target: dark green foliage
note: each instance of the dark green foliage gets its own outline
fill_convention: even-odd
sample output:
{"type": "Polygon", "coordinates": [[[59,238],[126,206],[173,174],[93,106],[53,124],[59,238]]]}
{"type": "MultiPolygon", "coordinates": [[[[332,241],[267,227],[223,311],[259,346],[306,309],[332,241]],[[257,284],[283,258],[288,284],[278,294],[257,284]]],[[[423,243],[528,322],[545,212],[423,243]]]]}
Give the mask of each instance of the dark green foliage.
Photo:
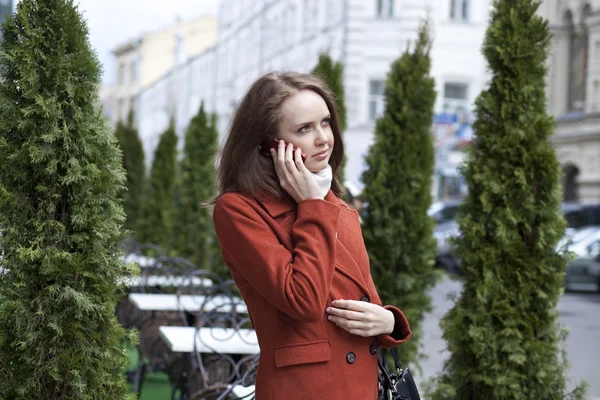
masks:
{"type": "MultiPolygon", "coordinates": [[[[461,237],[456,240],[458,253],[463,260],[464,288],[455,305],[444,318],[442,324],[451,355],[432,395],[434,399],[483,399],[549,400],[566,398],[565,373],[567,366],[562,356],[564,333],[558,323],[556,307],[564,277],[566,254],[556,251],[557,244],[565,232],[565,223],[560,211],[559,166],[554,149],[549,140],[554,128],[552,117],[547,113],[545,91],[546,62],[550,43],[548,22],[536,14],[540,0],[496,0],[482,50],[493,74],[489,87],[481,93],[476,102],[476,142],[469,151],[468,161],[463,171],[470,190],[459,217],[461,237]]],[[[571,398],[583,398],[585,389],[579,388],[571,398]]]]}
{"type": "Polygon", "coordinates": [[[142,144],[137,131],[134,125],[134,119],[133,112],[129,112],[127,126],[119,121],[115,132],[121,149],[123,154],[123,166],[125,170],[127,178],[126,185],[127,190],[123,192],[124,204],[124,208],[126,216],[125,228],[134,232],[139,229],[142,217],[143,203],[145,192],[145,175],[144,152],[142,144]]]}
{"type": "MultiPolygon", "coordinates": [[[[343,65],[339,62],[334,62],[327,53],[320,54],[318,63],[313,70],[312,74],[319,77],[324,81],[335,96],[338,112],[340,131],[342,134],[346,128],[346,116],[345,97],[343,81],[343,65]]],[[[338,172],[338,175],[341,183],[344,184],[344,168],[347,160],[344,158],[338,172]]]]}
{"type": "Polygon", "coordinates": [[[99,399],[123,399],[128,397],[124,373],[127,358],[122,344],[130,336],[117,322],[114,314],[119,287],[116,283],[128,273],[116,244],[122,237],[120,230],[125,218],[119,196],[124,187],[125,177],[116,140],[102,113],[97,93],[100,82],[100,65],[89,44],[87,27],[72,0],[20,0],[15,16],[3,24],[4,40],[0,68],[3,80],[0,89],[0,241],[2,252],[0,282],[0,397],[6,400],[99,399]]]}
{"type": "Polygon", "coordinates": [[[436,96],[433,79],[430,75],[430,42],[427,24],[422,26],[413,50],[409,49],[393,63],[387,77],[385,93],[386,105],[384,115],[377,120],[374,142],[366,158],[368,167],[362,177],[365,187],[362,196],[368,207],[363,223],[363,232],[371,263],[371,270],[383,303],[400,306],[407,317],[413,332],[413,338],[398,348],[403,362],[417,362],[420,357],[419,350],[424,313],[431,311],[431,300],[427,292],[435,284],[436,276],[433,266],[437,244],[432,236],[433,222],[426,213],[432,201],[431,194],[434,154],[430,128],[433,116],[433,108],[436,96]]]}
{"type": "MultiPolygon", "coordinates": [[[[192,119],[185,135],[184,154],[181,163],[181,205],[179,209],[179,222],[177,226],[178,248],[180,255],[189,259],[200,269],[209,269],[214,268],[211,251],[211,245],[215,239],[215,235],[210,210],[202,205],[216,194],[216,172],[215,159],[218,149],[218,135],[215,118],[208,120],[203,103],[197,115],[192,119]]],[[[220,261],[220,254],[216,260],[220,261]]],[[[227,271],[227,277],[231,276],[227,271]]]]}
{"type": "Polygon", "coordinates": [[[144,219],[142,224],[143,228],[139,231],[137,236],[140,242],[156,244],[171,253],[175,244],[174,235],[176,216],[177,166],[177,138],[174,121],[172,119],[169,126],[161,136],[154,155],[147,191],[147,197],[145,205],[144,219]]]}

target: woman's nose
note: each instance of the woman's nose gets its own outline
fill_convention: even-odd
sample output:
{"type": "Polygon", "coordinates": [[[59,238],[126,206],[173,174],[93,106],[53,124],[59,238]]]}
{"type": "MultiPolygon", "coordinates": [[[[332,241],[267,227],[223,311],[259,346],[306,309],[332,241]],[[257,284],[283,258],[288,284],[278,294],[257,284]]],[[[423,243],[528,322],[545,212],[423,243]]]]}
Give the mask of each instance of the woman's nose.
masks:
{"type": "Polygon", "coordinates": [[[319,127],[316,131],[316,135],[315,142],[318,144],[323,144],[328,142],[328,137],[326,134],[325,130],[321,127],[319,127]]]}

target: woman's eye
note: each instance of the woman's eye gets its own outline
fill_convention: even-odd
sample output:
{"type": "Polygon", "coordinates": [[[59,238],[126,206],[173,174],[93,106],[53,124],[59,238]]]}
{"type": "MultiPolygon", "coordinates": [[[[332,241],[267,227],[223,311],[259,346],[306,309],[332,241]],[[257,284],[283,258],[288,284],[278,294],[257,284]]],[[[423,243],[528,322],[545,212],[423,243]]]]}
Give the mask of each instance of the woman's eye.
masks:
{"type": "Polygon", "coordinates": [[[310,125],[307,125],[303,126],[297,131],[303,133],[308,131],[309,129],[310,131],[310,125]]]}
{"type": "Polygon", "coordinates": [[[331,122],[331,118],[327,118],[323,120],[322,124],[326,126],[330,124],[331,122]]]}

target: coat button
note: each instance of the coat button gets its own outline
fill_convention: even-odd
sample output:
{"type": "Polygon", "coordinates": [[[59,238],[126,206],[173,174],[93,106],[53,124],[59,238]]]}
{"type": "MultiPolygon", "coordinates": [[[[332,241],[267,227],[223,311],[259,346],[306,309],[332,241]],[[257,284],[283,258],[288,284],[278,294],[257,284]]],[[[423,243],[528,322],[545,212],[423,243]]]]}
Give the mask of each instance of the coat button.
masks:
{"type": "Polygon", "coordinates": [[[353,364],[356,360],[356,356],[353,352],[349,352],[346,357],[346,359],[349,364],[353,364]]]}
{"type": "Polygon", "coordinates": [[[373,356],[374,355],[377,353],[377,345],[374,343],[370,345],[370,352],[373,356]]]}
{"type": "Polygon", "coordinates": [[[366,302],[370,302],[370,300],[368,296],[364,295],[360,298],[360,301],[366,302]]]}

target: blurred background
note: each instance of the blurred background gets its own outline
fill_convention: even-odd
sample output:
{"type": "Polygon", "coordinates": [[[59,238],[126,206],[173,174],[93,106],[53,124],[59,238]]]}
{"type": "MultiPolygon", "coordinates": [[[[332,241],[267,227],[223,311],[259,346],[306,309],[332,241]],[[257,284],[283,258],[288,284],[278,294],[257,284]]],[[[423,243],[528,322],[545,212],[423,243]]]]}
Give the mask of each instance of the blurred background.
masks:
{"type": "MultiPolygon", "coordinates": [[[[402,53],[410,41],[416,38],[416,29],[422,19],[429,18],[433,25],[432,71],[438,94],[432,126],[436,149],[436,166],[432,193],[435,200],[457,200],[463,198],[466,188],[457,171],[464,159],[464,147],[473,137],[473,102],[488,80],[485,61],[480,51],[491,5],[491,0],[175,0],[167,3],[153,0],[79,0],[79,6],[88,22],[91,42],[104,66],[103,81],[100,93],[105,113],[114,125],[133,110],[149,166],[160,135],[167,127],[171,114],[175,117],[177,134],[181,136],[203,100],[208,113],[217,113],[221,138],[225,133],[232,111],[245,90],[258,76],[271,70],[289,69],[309,73],[317,63],[319,53],[324,52],[344,66],[345,103],[348,109],[346,181],[349,189],[358,193],[362,188],[360,176],[364,168],[362,158],[372,140],[375,120],[383,111],[383,90],[390,63],[402,53]]],[[[593,67],[600,64],[599,21],[593,16],[592,1],[580,0],[572,1],[544,0],[539,12],[550,20],[554,49],[548,61],[548,105],[558,124],[554,139],[564,174],[564,202],[600,203],[600,127],[597,120],[600,107],[600,69],[593,67]]],[[[11,10],[19,0],[0,0],[0,12],[11,10]]]]}

